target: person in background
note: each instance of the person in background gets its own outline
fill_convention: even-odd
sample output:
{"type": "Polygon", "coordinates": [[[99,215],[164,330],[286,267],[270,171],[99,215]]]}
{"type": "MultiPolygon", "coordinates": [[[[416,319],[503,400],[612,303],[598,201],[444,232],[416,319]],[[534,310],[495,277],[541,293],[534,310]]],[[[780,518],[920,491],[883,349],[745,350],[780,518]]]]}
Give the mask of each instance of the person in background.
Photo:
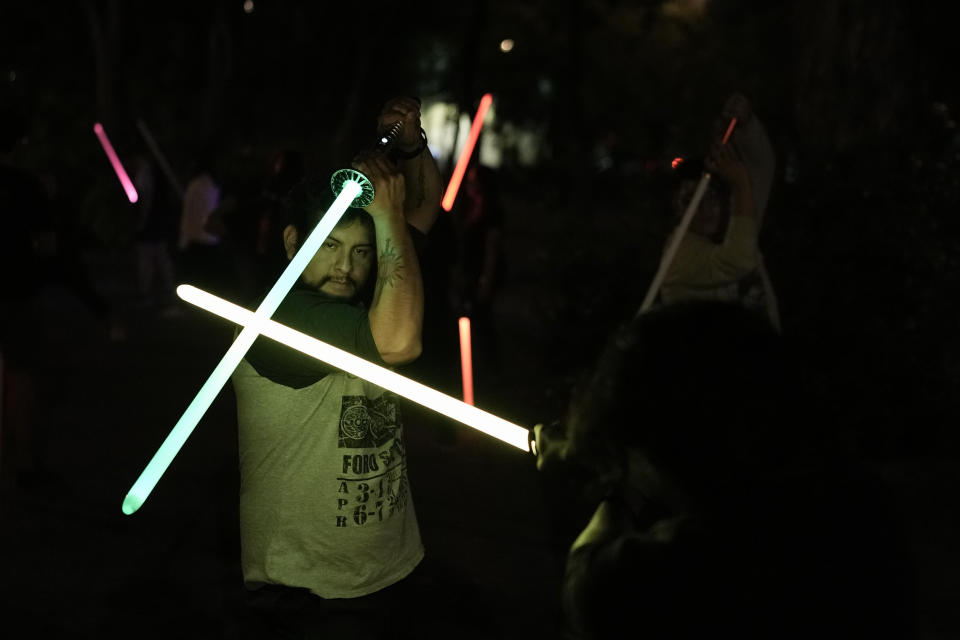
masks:
{"type": "MultiPolygon", "coordinates": [[[[775,173],[776,157],[763,125],[754,113],[748,100],[738,92],[729,97],[714,124],[714,140],[706,158],[694,157],[678,160],[673,172],[676,185],[670,203],[674,219],[679,223],[705,170],[714,175],[665,275],[659,295],[662,305],[689,300],[736,300],[767,317],[779,332],[781,323],[776,297],[758,243],[775,173]],[[722,138],[732,117],[738,119],[728,144],[722,144],[722,138]]],[[[666,245],[674,241],[671,233],[666,245]]]]}
{"type": "Polygon", "coordinates": [[[211,223],[213,214],[221,204],[221,186],[211,151],[205,149],[198,158],[191,177],[186,186],[183,199],[178,240],[179,265],[184,281],[205,288],[222,284],[223,260],[221,248],[221,230],[211,223]]]}
{"type": "Polygon", "coordinates": [[[157,184],[155,165],[143,154],[138,154],[133,159],[131,166],[132,177],[139,196],[136,206],[138,217],[136,237],[137,265],[137,279],[139,302],[141,306],[159,310],[162,315],[172,315],[177,313],[175,290],[174,264],[170,249],[172,238],[175,232],[178,199],[172,189],[157,184]]]}

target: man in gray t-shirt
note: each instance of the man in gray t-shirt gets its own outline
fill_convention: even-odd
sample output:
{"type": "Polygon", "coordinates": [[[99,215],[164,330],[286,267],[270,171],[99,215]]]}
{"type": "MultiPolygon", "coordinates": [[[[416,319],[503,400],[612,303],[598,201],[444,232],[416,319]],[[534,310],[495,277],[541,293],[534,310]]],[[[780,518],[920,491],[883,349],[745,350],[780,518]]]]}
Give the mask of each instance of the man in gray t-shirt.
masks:
{"type": "MultiPolygon", "coordinates": [[[[341,602],[354,612],[362,611],[363,627],[388,629],[394,625],[376,623],[384,614],[385,590],[409,575],[422,560],[424,553],[408,485],[402,421],[395,395],[260,336],[232,377],[238,404],[241,550],[244,583],[259,602],[298,599],[297,616],[280,616],[284,624],[307,624],[305,618],[342,619],[341,602]]],[[[349,209],[305,269],[300,280],[272,317],[277,321],[383,366],[404,365],[420,356],[423,312],[423,286],[414,238],[429,231],[439,212],[440,177],[420,127],[419,103],[410,97],[388,100],[377,121],[381,132],[399,120],[405,125],[392,155],[367,154],[353,163],[374,182],[376,198],[365,210],[349,209]]],[[[290,192],[286,206],[290,221],[281,237],[287,258],[291,259],[333,199],[327,178],[301,183],[290,192]]],[[[324,631],[336,629],[322,621],[324,631]]]]}

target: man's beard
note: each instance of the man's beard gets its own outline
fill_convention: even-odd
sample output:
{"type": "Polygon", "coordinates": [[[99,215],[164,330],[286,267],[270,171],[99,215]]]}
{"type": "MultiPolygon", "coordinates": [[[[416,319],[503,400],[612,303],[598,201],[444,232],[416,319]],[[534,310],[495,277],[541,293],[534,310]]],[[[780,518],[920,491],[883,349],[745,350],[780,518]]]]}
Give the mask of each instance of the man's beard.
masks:
{"type": "Polygon", "coordinates": [[[328,283],[334,279],[330,276],[324,276],[317,287],[319,292],[328,297],[346,301],[351,301],[355,299],[359,292],[359,288],[354,280],[348,276],[343,279],[352,287],[352,293],[341,295],[330,293],[322,289],[328,283]]]}

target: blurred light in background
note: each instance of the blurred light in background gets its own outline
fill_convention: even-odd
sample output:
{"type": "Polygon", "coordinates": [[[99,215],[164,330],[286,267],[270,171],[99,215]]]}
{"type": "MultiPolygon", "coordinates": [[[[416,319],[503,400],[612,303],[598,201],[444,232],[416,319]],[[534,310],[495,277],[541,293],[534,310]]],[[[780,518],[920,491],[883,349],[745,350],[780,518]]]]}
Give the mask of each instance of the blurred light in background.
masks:
{"type": "Polygon", "coordinates": [[[254,9],[254,4],[253,0],[245,0],[243,4],[243,9],[245,13],[249,14],[253,13],[254,9]]]}
{"type": "Polygon", "coordinates": [[[16,79],[16,71],[11,69],[8,74],[8,78],[10,82],[14,82],[16,79]]]}
{"type": "Polygon", "coordinates": [[[545,98],[550,98],[553,93],[553,83],[548,77],[542,76],[537,80],[538,93],[545,98]]]}
{"type": "MultiPolygon", "coordinates": [[[[505,157],[509,157],[518,165],[529,167],[538,164],[546,152],[544,130],[545,124],[533,122],[516,123],[508,121],[498,121],[495,102],[486,113],[483,133],[476,150],[477,159],[481,164],[494,168],[502,167],[505,157]]],[[[422,125],[428,137],[431,153],[441,166],[448,162],[455,162],[467,140],[472,122],[472,113],[458,113],[456,105],[439,96],[434,98],[424,97],[422,112],[422,125]]]]}
{"type": "Polygon", "coordinates": [[[500,50],[505,53],[510,52],[514,47],[514,41],[508,38],[501,41],[500,46],[500,50]]]}

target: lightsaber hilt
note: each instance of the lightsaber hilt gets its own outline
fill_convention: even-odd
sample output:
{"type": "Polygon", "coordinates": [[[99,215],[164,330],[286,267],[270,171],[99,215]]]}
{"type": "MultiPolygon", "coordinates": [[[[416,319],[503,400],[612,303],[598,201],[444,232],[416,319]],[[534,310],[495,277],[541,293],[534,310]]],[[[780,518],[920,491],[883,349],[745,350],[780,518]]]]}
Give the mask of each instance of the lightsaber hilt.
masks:
{"type": "Polygon", "coordinates": [[[349,206],[363,208],[367,206],[373,202],[375,194],[372,182],[368,177],[358,170],[351,168],[346,168],[335,171],[331,178],[331,190],[335,196],[339,196],[343,189],[344,184],[348,181],[356,182],[360,186],[361,190],[349,206]]]}
{"type": "MultiPolygon", "coordinates": [[[[561,419],[557,418],[547,422],[540,423],[541,429],[541,435],[546,438],[552,438],[556,441],[560,439],[565,439],[564,431],[561,419]]],[[[537,443],[536,425],[528,427],[528,452],[535,458],[539,458],[541,451],[537,443]]]]}
{"type": "Polygon", "coordinates": [[[386,154],[395,146],[404,127],[403,121],[396,121],[385,131],[381,134],[376,143],[374,150],[386,154]]]}
{"type": "MultiPolygon", "coordinates": [[[[397,143],[404,129],[404,124],[402,120],[398,120],[388,127],[384,132],[380,134],[374,146],[373,151],[385,154],[389,153],[397,143]]],[[[411,98],[416,101],[419,106],[422,102],[418,97],[411,98]]]]}
{"type": "MultiPolygon", "coordinates": [[[[346,168],[335,171],[331,178],[331,189],[335,196],[339,195],[345,182],[352,179],[361,185],[362,191],[355,199],[351,206],[360,208],[364,208],[372,203],[375,197],[375,193],[371,180],[361,172],[352,168],[346,168]]],[[[374,146],[373,151],[377,153],[386,154],[395,146],[404,128],[404,123],[399,120],[388,127],[379,137],[374,146]]]]}

